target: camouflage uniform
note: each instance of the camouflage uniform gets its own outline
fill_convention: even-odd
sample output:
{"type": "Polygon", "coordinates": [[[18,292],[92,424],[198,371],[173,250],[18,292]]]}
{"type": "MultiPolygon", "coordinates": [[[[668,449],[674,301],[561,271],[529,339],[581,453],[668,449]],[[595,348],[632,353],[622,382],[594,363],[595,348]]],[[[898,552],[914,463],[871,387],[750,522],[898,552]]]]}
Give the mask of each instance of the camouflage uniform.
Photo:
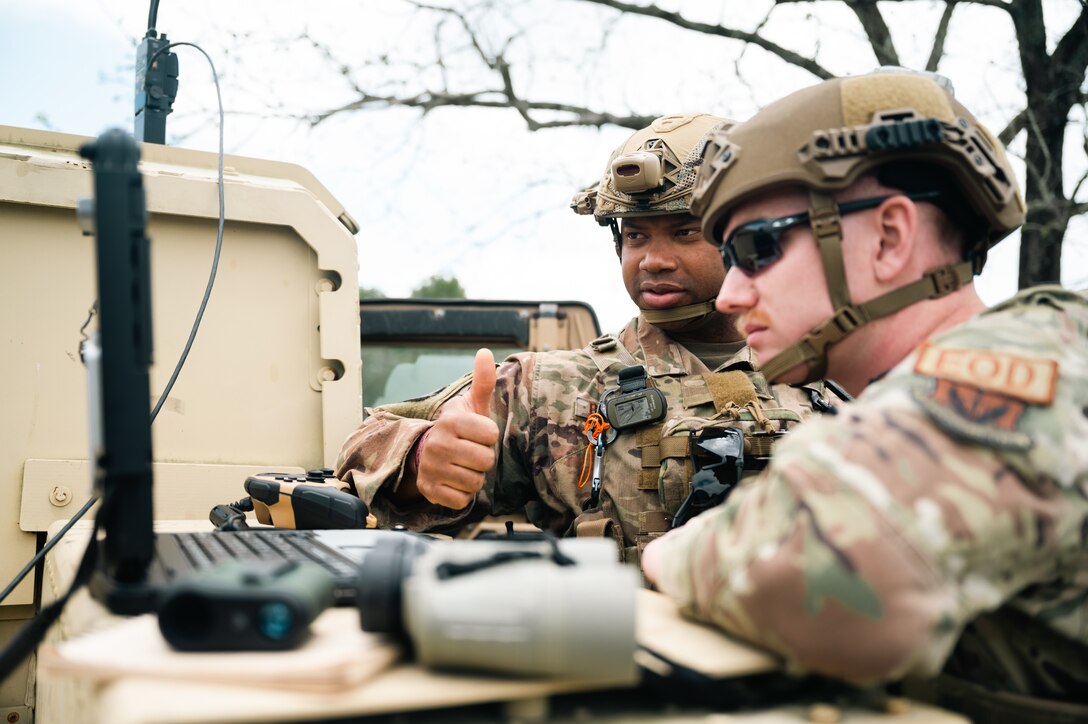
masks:
{"type": "MultiPolygon", "coordinates": [[[[372,507],[382,525],[400,523],[417,530],[451,530],[489,513],[503,514],[524,510],[532,523],[561,535],[612,535],[630,561],[647,542],[668,529],[668,520],[688,490],[659,489],[660,472],[668,463],[658,446],[660,425],[620,432],[604,453],[600,506],[585,512],[581,508],[591,493],[589,484],[579,487],[588,441],[582,426],[604,390],[616,385],[618,370],[638,363],[646,368],[650,382],[663,392],[669,404],[664,424],[715,417],[757,433],[760,424],[746,411],[714,395],[715,381],[738,373],[751,384],[767,425],[784,432],[813,412],[809,388],[825,399],[821,384],[799,389],[783,385],[770,388],[753,366],[750,351],[744,346],[713,374],[696,356],[639,316],[616,337],[603,337],[582,350],[516,354],[499,366],[491,414],[500,431],[497,463],[473,504],[459,512],[424,502],[409,510],[398,510],[387,494],[400,482],[406,459],[416,440],[431,424],[442,402],[468,387],[468,377],[428,398],[376,408],[345,443],[337,476],[353,482],[359,495],[372,507]]],[[[677,476],[687,488],[690,470],[677,476]]]]}
{"type": "Polygon", "coordinates": [[[792,671],[814,671],[859,682],[932,675],[943,670],[1004,692],[1083,699],[1088,686],[1088,300],[1056,286],[1031,289],[922,345],[834,419],[814,421],[789,437],[761,478],[663,542],[659,587],[677,599],[687,612],[783,655],[792,671]]]}

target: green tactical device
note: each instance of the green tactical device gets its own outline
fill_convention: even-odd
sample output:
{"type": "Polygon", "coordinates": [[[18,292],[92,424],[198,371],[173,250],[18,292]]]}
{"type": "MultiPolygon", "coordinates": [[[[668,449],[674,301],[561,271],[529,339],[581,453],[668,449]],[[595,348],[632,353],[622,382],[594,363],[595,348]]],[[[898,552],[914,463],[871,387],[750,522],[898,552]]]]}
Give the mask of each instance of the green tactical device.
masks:
{"type": "Polygon", "coordinates": [[[293,561],[288,561],[270,566],[252,562],[231,561],[179,581],[162,592],[158,616],[160,630],[170,645],[179,650],[192,651],[275,650],[291,649],[302,642],[308,633],[310,623],[333,602],[333,577],[315,565],[293,561]]]}

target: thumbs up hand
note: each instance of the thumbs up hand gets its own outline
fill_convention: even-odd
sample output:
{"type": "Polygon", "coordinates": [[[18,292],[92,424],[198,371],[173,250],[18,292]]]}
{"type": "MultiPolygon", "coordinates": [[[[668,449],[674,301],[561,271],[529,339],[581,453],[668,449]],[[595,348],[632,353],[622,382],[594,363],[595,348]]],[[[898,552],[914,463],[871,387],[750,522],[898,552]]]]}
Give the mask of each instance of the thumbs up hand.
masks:
{"type": "Polygon", "coordinates": [[[473,376],[467,395],[471,403],[472,411],[479,415],[490,416],[492,396],[496,385],[496,371],[493,353],[488,349],[484,348],[477,351],[475,358],[473,376]]]}
{"type": "Polygon", "coordinates": [[[492,397],[496,384],[496,373],[493,354],[487,349],[481,349],[476,354],[472,381],[467,391],[443,405],[437,420],[418,444],[418,461],[415,480],[417,491],[430,502],[458,510],[467,506],[484,484],[485,474],[494,467],[496,456],[494,447],[499,437],[498,425],[489,417],[492,397]]]}

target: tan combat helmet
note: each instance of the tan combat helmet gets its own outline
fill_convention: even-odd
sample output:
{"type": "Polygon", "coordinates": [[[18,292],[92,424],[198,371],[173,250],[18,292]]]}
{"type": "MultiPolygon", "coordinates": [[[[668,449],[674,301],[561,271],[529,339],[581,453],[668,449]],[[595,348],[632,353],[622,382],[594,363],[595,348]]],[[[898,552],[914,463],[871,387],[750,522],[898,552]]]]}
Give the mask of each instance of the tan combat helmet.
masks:
{"type": "Polygon", "coordinates": [[[692,212],[701,216],[705,239],[721,246],[727,221],[737,205],[757,194],[776,188],[801,187],[810,191],[809,222],[819,247],[835,313],[831,319],[761,366],[769,381],[802,363],[808,366],[810,380],[825,375],[827,349],[863,324],[923,300],[941,297],[967,284],[984,265],[987,250],[1023,223],[1025,210],[1015,177],[1001,144],[941,84],[923,74],[882,72],[854,77],[833,79],[790,95],[764,108],[748,121],[714,137],[705,147],[704,162],[693,193],[692,212]],[[880,183],[939,206],[964,234],[964,261],[931,270],[917,281],[864,303],[851,303],[843,266],[839,207],[833,199],[834,193],[847,189],[865,173],[875,173],[880,183]]]}
{"type": "MultiPolygon", "coordinates": [[[[692,189],[707,141],[716,133],[733,125],[733,121],[704,113],[664,115],[632,135],[612,153],[601,180],[596,186],[578,193],[573,197],[571,208],[579,215],[593,215],[599,224],[611,228],[618,255],[622,249],[617,219],[627,217],[690,213],[692,189]]],[[[713,313],[714,299],[693,305],[665,310],[644,310],[643,315],[651,322],[657,324],[690,320],[713,313]]]]}

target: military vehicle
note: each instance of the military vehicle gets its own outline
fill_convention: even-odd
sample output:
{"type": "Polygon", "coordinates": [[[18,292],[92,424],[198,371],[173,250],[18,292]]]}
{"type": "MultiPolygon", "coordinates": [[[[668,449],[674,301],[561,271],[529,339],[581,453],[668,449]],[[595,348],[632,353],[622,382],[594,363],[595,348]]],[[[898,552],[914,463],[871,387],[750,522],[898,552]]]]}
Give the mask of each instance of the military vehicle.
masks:
{"type": "MultiPolygon", "coordinates": [[[[225,222],[221,256],[205,315],[185,364],[152,427],[155,519],[206,520],[211,506],[242,497],[245,477],[270,469],[297,472],[333,466],[344,438],[361,423],[362,387],[359,336],[357,223],[309,172],[295,165],[227,155],[224,160],[225,222]]],[[[95,277],[94,239],[83,235],[76,213],[81,199],[92,195],[92,170],[77,150],[91,138],[60,133],[0,126],[0,267],[7,272],[0,296],[4,310],[0,354],[4,409],[0,457],[0,582],[9,583],[42,545],[52,523],[72,517],[90,497],[92,465],[88,465],[88,380],[80,356],[81,342],[94,327],[95,277]]],[[[153,343],[152,396],[159,397],[183,350],[208,283],[215,250],[219,212],[217,154],[144,143],[141,164],[149,217],[153,343]]],[[[6,644],[43,602],[59,598],[66,583],[32,573],[0,603],[0,644],[6,644]]],[[[35,672],[33,657],[0,684],[0,717],[10,723],[34,720],[35,672]]],[[[50,635],[55,639],[73,636],[102,619],[101,610],[77,598],[50,635]]]]}
{"type": "MultiPolygon", "coordinates": [[[[267,469],[297,472],[334,465],[342,441],[361,422],[363,405],[402,399],[438,388],[470,369],[475,348],[489,345],[498,354],[584,345],[601,332],[593,309],[579,302],[500,302],[469,300],[357,300],[357,223],[308,171],[290,164],[227,155],[224,160],[225,224],[221,256],[205,316],[183,367],[153,426],[155,519],[205,520],[212,506],[240,497],[245,477],[267,469]]],[[[91,138],[45,131],[0,126],[0,260],[10,273],[2,293],[4,316],[0,378],[5,380],[4,436],[0,444],[0,500],[8,522],[0,527],[0,581],[9,582],[44,543],[49,526],[73,516],[91,496],[86,372],[80,358],[81,343],[95,324],[94,240],[81,229],[76,208],[92,193],[92,171],[77,149],[91,138]]],[[[181,353],[207,285],[215,249],[218,217],[216,154],[143,143],[140,165],[148,203],[154,362],[150,372],[152,396],[160,395],[181,353]]],[[[40,566],[0,603],[0,644],[5,644],[44,603],[61,597],[66,582],[43,579],[40,566]]],[[[0,712],[8,723],[34,721],[35,675],[33,658],[0,684],[0,712]]],[[[76,599],[50,635],[54,643],[95,625],[103,613],[85,597],[76,599]]]]}
{"type": "Polygon", "coordinates": [[[460,299],[360,299],[360,321],[363,379],[363,407],[410,399],[437,390],[471,370],[474,352],[481,347],[490,347],[498,361],[515,352],[581,348],[601,334],[596,314],[588,304],[574,301],[552,302],[508,301],[460,299]]]}

